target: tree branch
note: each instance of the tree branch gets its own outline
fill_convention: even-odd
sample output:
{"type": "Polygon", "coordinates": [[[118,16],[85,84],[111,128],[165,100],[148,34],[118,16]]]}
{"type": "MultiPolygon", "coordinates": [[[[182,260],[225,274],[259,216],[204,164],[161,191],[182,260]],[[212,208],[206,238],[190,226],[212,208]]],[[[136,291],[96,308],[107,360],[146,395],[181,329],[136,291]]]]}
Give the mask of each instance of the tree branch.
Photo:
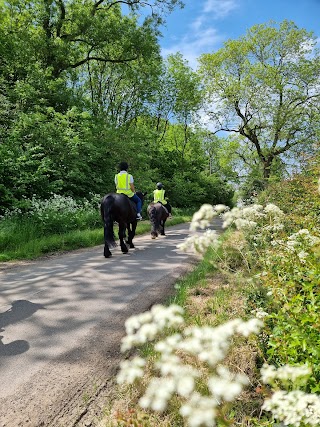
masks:
{"type": "Polygon", "coordinates": [[[97,57],[93,56],[94,57],[88,57],[73,64],[69,64],[69,66],[67,67],[73,68],[77,68],[77,67],[86,63],[90,61],[96,60],[96,61],[108,63],[124,63],[133,61],[138,59],[138,56],[132,57],[133,58],[121,59],[109,59],[101,57],[97,57]]]}
{"type": "Polygon", "coordinates": [[[62,26],[66,16],[66,13],[65,6],[62,0],[57,0],[57,3],[60,9],[60,16],[57,25],[56,34],[57,32],[57,37],[60,37],[61,31],[62,26]]]}
{"type": "Polygon", "coordinates": [[[239,127],[239,133],[249,139],[255,146],[259,157],[264,161],[266,160],[264,155],[263,154],[257,137],[254,131],[248,125],[248,120],[242,113],[239,106],[239,102],[235,101],[234,105],[237,115],[242,119],[243,123],[243,125],[239,127]]]}

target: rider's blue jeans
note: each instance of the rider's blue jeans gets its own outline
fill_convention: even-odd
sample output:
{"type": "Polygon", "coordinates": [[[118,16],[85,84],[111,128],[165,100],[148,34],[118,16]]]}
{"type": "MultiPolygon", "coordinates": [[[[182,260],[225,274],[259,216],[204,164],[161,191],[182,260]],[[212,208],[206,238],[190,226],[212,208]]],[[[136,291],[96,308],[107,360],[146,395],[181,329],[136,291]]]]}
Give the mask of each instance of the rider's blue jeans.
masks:
{"type": "Polygon", "coordinates": [[[137,207],[137,213],[141,213],[142,206],[142,202],[140,198],[135,194],[129,199],[135,202],[137,207]]]}

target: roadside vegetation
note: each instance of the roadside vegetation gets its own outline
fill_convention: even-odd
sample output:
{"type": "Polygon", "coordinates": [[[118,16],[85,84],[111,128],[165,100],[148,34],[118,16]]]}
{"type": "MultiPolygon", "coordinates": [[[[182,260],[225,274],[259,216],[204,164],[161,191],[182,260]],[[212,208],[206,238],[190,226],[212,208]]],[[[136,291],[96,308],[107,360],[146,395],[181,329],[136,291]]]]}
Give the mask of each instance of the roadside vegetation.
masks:
{"type": "MultiPolygon", "coordinates": [[[[202,261],[191,274],[176,283],[176,294],[167,304],[129,319],[126,324],[127,334],[122,343],[125,358],[118,375],[118,382],[100,425],[105,426],[221,426],[283,426],[306,427],[320,425],[319,314],[320,303],[319,280],[320,235],[319,226],[320,198],[315,178],[316,170],[306,176],[297,176],[278,185],[274,185],[260,194],[253,204],[235,208],[223,214],[226,232],[214,241],[211,235],[208,247],[193,240],[193,244],[204,253],[202,261]]],[[[194,216],[193,221],[204,228],[214,210],[207,205],[194,216]]]]}

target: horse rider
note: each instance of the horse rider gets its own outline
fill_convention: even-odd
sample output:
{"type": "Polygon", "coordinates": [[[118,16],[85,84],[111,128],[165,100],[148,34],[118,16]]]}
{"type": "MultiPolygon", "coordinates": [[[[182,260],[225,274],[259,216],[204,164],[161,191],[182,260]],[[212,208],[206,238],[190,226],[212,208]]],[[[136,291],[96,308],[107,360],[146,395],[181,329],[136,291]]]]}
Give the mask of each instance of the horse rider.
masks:
{"type": "Polygon", "coordinates": [[[136,203],[137,213],[136,219],[142,220],[141,210],[142,208],[142,202],[135,192],[134,181],[133,176],[127,172],[128,170],[128,162],[120,162],[118,167],[119,173],[115,175],[115,179],[116,191],[117,193],[121,193],[127,195],[129,199],[136,203]]]}
{"type": "Polygon", "coordinates": [[[165,191],[161,182],[158,182],[156,185],[157,188],[153,191],[154,197],[154,203],[160,202],[168,211],[169,215],[170,218],[171,216],[172,208],[170,204],[165,198],[165,191]]]}

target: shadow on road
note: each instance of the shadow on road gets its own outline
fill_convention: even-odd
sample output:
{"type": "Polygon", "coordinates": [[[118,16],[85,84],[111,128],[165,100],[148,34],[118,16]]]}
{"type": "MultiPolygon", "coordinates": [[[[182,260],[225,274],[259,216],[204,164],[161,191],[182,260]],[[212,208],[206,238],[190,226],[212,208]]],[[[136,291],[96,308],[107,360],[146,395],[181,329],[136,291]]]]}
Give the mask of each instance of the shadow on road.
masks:
{"type": "MultiPolygon", "coordinates": [[[[11,308],[5,312],[0,314],[0,332],[3,332],[5,327],[9,325],[14,324],[31,316],[38,310],[44,308],[41,304],[37,304],[26,300],[17,300],[12,303],[11,308]]],[[[27,351],[30,347],[28,342],[24,340],[15,340],[10,343],[6,344],[2,343],[3,335],[0,335],[0,356],[12,356],[16,355],[21,354],[27,351]]]]}

